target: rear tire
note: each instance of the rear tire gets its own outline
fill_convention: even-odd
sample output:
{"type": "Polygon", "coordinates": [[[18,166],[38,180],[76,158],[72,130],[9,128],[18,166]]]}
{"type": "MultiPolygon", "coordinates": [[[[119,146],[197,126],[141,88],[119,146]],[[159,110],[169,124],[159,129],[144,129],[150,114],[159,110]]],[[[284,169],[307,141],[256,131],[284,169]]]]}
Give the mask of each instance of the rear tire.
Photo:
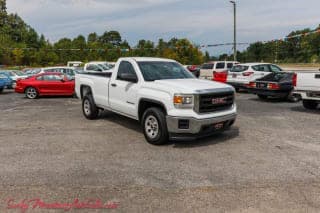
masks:
{"type": "Polygon", "coordinates": [[[83,98],[82,103],[82,107],[84,116],[88,119],[91,120],[97,119],[99,114],[99,110],[95,104],[94,100],[92,96],[93,95],[87,95],[83,98]]]}
{"type": "Polygon", "coordinates": [[[5,88],[0,88],[0,93],[2,93],[4,89],[5,88]]]}
{"type": "Polygon", "coordinates": [[[38,98],[38,94],[39,96],[37,89],[33,87],[29,87],[25,90],[25,94],[28,99],[34,99],[38,98]]]}
{"type": "Polygon", "coordinates": [[[303,106],[307,109],[313,110],[317,108],[318,104],[316,101],[308,100],[303,100],[303,106]]]}
{"type": "Polygon", "coordinates": [[[258,97],[263,100],[269,99],[268,98],[268,96],[266,95],[260,95],[259,93],[258,97]]]}
{"type": "Polygon", "coordinates": [[[148,108],[144,113],[142,119],[142,123],[144,135],[148,143],[152,144],[153,145],[162,145],[167,143],[169,139],[169,134],[167,128],[165,113],[159,108],[148,108]]]}

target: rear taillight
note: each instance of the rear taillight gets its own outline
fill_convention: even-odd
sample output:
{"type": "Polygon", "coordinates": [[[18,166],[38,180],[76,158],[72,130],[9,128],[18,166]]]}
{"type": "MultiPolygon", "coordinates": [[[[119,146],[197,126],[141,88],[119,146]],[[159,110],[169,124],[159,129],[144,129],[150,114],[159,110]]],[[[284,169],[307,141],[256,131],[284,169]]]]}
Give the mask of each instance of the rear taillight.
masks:
{"type": "Polygon", "coordinates": [[[268,85],[268,89],[275,90],[281,89],[280,88],[279,84],[275,83],[269,83],[268,85]]]}
{"type": "Polygon", "coordinates": [[[254,74],[254,72],[243,72],[242,75],[245,76],[250,76],[254,74]]]}
{"type": "Polygon", "coordinates": [[[247,87],[252,88],[256,88],[256,83],[254,82],[250,82],[247,86],[247,87]]]}
{"type": "Polygon", "coordinates": [[[212,80],[215,81],[221,82],[225,83],[227,81],[228,71],[218,72],[214,71],[213,74],[212,80]]]}
{"type": "Polygon", "coordinates": [[[294,88],[295,87],[297,86],[297,73],[294,73],[292,80],[294,88]]]}

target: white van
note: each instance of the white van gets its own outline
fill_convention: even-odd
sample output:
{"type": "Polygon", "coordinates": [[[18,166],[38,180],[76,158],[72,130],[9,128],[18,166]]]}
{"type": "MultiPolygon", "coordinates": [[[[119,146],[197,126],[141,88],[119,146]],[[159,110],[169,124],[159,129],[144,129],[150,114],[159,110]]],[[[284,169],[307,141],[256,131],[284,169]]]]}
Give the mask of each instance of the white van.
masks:
{"type": "Polygon", "coordinates": [[[200,74],[199,78],[202,79],[212,80],[214,72],[226,72],[231,69],[234,65],[239,64],[239,62],[233,61],[217,61],[215,62],[211,62],[203,64],[200,70],[200,74]]]}

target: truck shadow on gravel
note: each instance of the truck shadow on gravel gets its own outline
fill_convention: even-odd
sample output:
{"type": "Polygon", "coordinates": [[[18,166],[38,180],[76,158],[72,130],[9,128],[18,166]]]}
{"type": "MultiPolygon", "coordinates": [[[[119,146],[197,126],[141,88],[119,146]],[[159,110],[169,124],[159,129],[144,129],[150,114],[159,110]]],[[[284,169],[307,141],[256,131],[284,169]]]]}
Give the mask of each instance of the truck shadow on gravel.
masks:
{"type": "Polygon", "coordinates": [[[129,129],[142,134],[142,128],[139,122],[135,120],[131,119],[121,115],[111,112],[104,110],[106,111],[101,112],[100,115],[99,119],[102,119],[111,122],[115,123],[129,129]]]}
{"type": "MultiPolygon", "coordinates": [[[[239,136],[239,128],[236,126],[234,126],[230,129],[223,133],[218,133],[211,136],[191,141],[170,141],[166,144],[163,146],[173,146],[173,148],[192,148],[197,147],[214,145],[227,142],[230,140],[239,136]]],[[[134,131],[142,135],[143,131],[141,125],[136,121],[121,115],[116,114],[112,112],[104,111],[100,114],[100,119],[115,123],[126,128],[134,131]]]]}
{"type": "Polygon", "coordinates": [[[215,145],[223,143],[226,143],[235,138],[239,136],[240,131],[238,127],[236,126],[234,126],[230,129],[223,133],[218,133],[211,136],[199,139],[192,141],[171,141],[166,145],[170,145],[174,147],[172,148],[181,148],[179,149],[191,148],[207,146],[215,145]]]}
{"type": "Polygon", "coordinates": [[[320,115],[320,110],[319,106],[318,109],[314,110],[310,110],[306,109],[302,106],[294,106],[296,107],[291,107],[291,111],[295,112],[306,113],[315,114],[320,115]]]}

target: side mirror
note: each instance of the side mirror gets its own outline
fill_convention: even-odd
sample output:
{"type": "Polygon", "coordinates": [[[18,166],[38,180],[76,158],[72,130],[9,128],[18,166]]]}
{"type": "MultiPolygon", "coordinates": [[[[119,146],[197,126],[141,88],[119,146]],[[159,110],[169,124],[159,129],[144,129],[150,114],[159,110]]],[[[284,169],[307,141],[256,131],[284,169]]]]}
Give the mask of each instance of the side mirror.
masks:
{"type": "Polygon", "coordinates": [[[137,76],[135,74],[125,73],[121,73],[120,75],[120,79],[124,81],[132,82],[133,83],[137,83],[138,81],[137,76]]]}
{"type": "Polygon", "coordinates": [[[59,80],[63,83],[65,82],[65,79],[63,79],[59,80]]]}

